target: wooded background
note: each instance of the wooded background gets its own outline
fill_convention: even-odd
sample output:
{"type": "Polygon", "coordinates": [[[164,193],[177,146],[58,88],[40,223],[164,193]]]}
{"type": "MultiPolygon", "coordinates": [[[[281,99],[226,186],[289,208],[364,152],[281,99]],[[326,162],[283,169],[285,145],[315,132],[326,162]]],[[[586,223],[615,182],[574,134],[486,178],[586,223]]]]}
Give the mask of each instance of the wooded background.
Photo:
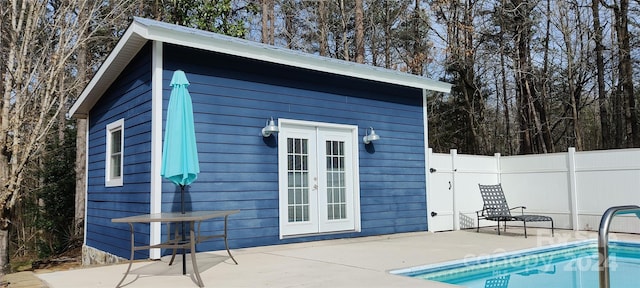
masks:
{"type": "Polygon", "coordinates": [[[46,257],[78,246],[82,242],[84,175],[78,172],[84,170],[84,148],[76,149],[76,137],[84,142],[84,121],[67,118],[65,114],[116,43],[135,15],[225,34],[314,54],[393,69],[452,83],[454,87],[451,94],[436,93],[428,95],[429,145],[438,153],[454,148],[465,154],[492,154],[498,152],[505,155],[558,152],[574,146],[578,151],[615,148],[640,147],[636,90],[639,53],[638,33],[640,14],[640,1],[618,0],[482,0],[252,0],[113,0],[0,0],[0,85],[2,92],[0,111],[0,264],[6,268],[9,259],[46,257]]]}

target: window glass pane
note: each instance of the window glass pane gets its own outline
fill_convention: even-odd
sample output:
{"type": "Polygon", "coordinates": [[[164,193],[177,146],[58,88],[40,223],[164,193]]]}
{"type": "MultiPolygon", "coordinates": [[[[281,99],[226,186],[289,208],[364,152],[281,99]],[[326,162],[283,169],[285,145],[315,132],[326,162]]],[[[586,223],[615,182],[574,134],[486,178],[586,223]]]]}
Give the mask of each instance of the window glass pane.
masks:
{"type": "Polygon", "coordinates": [[[288,222],[295,222],[295,215],[294,206],[289,206],[288,209],[288,222]]]}
{"type": "Polygon", "coordinates": [[[302,187],[308,187],[309,185],[308,181],[309,175],[309,173],[307,172],[303,172],[302,174],[301,172],[302,183],[302,187]]]}
{"type": "Polygon", "coordinates": [[[301,139],[294,139],[294,143],[293,152],[294,153],[298,154],[301,153],[300,144],[301,146],[301,139]]]}
{"type": "Polygon", "coordinates": [[[294,189],[288,189],[288,204],[294,204],[294,198],[295,200],[294,193],[294,189]]]}
{"type": "Polygon", "coordinates": [[[122,132],[121,127],[117,127],[116,130],[112,130],[110,133],[110,154],[109,173],[110,179],[115,179],[121,177],[121,167],[122,155],[121,151],[122,137],[122,132]]]}
{"type": "Polygon", "coordinates": [[[115,178],[117,178],[121,176],[121,159],[120,154],[116,154],[111,156],[110,171],[110,175],[112,179],[115,178]]]}
{"type": "Polygon", "coordinates": [[[302,204],[302,190],[298,189],[295,189],[294,198],[294,204],[302,204]]]}
{"type": "Polygon", "coordinates": [[[295,206],[295,210],[294,208],[295,214],[294,218],[296,222],[302,220],[302,211],[303,207],[301,206],[295,206]]]}
{"type": "Polygon", "coordinates": [[[111,131],[111,153],[117,153],[121,152],[121,130],[111,131]]]}
{"type": "Polygon", "coordinates": [[[302,155],[301,162],[302,162],[301,169],[305,171],[309,170],[308,169],[308,156],[304,155],[303,157],[302,155]]]}
{"type": "Polygon", "coordinates": [[[309,190],[307,189],[303,189],[301,192],[302,200],[301,198],[301,203],[305,205],[306,206],[308,206],[309,202],[309,190]]]}

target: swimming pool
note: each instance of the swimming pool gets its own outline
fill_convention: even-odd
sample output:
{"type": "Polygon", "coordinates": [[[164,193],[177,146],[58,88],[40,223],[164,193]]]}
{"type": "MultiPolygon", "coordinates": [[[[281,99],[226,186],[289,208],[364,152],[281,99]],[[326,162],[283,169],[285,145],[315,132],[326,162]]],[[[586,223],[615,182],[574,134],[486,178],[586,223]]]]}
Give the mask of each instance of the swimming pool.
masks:
{"type": "MultiPolygon", "coordinates": [[[[441,282],[473,288],[478,287],[502,287],[507,288],[532,287],[595,288],[599,287],[597,241],[589,240],[566,244],[499,254],[489,257],[471,257],[461,260],[392,271],[391,273],[406,276],[441,282]]],[[[611,287],[638,287],[640,279],[640,243],[610,241],[609,248],[610,271],[611,287]]]]}

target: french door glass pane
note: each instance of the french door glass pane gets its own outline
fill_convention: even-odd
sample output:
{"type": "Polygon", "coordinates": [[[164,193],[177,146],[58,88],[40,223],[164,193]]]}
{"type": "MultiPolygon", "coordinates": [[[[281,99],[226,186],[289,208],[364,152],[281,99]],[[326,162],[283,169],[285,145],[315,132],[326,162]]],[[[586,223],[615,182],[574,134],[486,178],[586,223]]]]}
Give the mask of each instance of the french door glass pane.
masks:
{"type": "Polygon", "coordinates": [[[345,219],[347,218],[346,211],[346,188],[344,179],[345,177],[345,166],[344,141],[326,141],[326,154],[327,204],[327,210],[328,220],[345,219]]]}

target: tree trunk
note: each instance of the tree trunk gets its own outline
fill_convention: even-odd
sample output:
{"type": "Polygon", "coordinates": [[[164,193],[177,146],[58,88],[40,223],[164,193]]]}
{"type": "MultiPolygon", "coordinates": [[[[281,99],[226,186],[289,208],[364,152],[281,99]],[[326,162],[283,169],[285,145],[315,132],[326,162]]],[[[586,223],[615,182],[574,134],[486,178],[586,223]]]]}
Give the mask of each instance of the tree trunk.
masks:
{"type": "Polygon", "coordinates": [[[384,67],[390,70],[392,61],[391,56],[391,49],[392,37],[391,28],[392,30],[391,23],[391,18],[390,20],[391,15],[388,1],[383,1],[383,8],[385,12],[384,17],[384,47],[384,67]]]}
{"type": "MultiPolygon", "coordinates": [[[[547,115],[547,95],[549,92],[548,81],[543,81],[541,91],[537,100],[533,103],[540,121],[540,137],[543,144],[543,149],[545,153],[554,151],[553,143],[550,126],[547,115]]],[[[546,29],[544,40],[544,52],[543,75],[548,75],[549,71],[549,46],[551,30],[551,1],[547,0],[546,3],[547,14],[546,29]]]]}
{"type": "Polygon", "coordinates": [[[261,3],[261,43],[268,44],[270,26],[269,17],[269,2],[272,0],[262,0],[261,3]]]}
{"type": "MultiPolygon", "coordinates": [[[[75,171],[75,210],[72,230],[73,229],[75,236],[79,237],[83,235],[84,231],[85,206],[86,178],[86,151],[87,119],[76,119],[76,148],[75,171]]],[[[86,42],[78,46],[78,50],[76,55],[78,67],[88,67],[87,60],[89,53],[86,42]]],[[[78,69],[77,78],[76,95],[81,95],[86,84],[89,80],[89,76],[86,69],[78,69]]],[[[78,15],[80,22],[84,22],[89,13],[86,11],[81,11],[78,15]]],[[[79,38],[84,39],[90,31],[85,31],[79,30],[79,38]]],[[[154,6],[152,10],[157,14],[158,8],[154,6]]]]}
{"type": "Polygon", "coordinates": [[[320,56],[327,56],[329,48],[328,49],[327,39],[328,35],[327,28],[327,8],[325,5],[325,1],[319,1],[318,11],[317,11],[319,22],[318,24],[320,32],[319,47],[319,52],[320,56]]]}
{"type": "MultiPolygon", "coordinates": [[[[574,49],[574,36],[575,32],[570,22],[572,21],[566,17],[560,17],[558,26],[563,37],[564,43],[564,52],[566,56],[566,75],[567,89],[566,93],[569,98],[568,109],[571,113],[571,117],[567,126],[571,126],[573,132],[570,139],[569,145],[574,147],[579,151],[583,151],[582,132],[580,128],[579,109],[580,92],[578,91],[577,84],[578,80],[576,76],[577,72],[575,66],[574,60],[576,57],[576,49],[574,49]]],[[[557,6],[561,15],[569,15],[571,10],[566,8],[564,4],[561,4],[557,6]]]]}
{"type": "Polygon", "coordinates": [[[504,50],[504,44],[501,39],[500,44],[500,52],[501,50],[500,59],[501,82],[502,94],[502,102],[504,118],[505,126],[505,130],[504,134],[506,144],[505,144],[510,156],[513,152],[513,144],[511,138],[511,125],[510,108],[508,95],[507,88],[507,79],[505,59],[504,50]]]}
{"type": "Polygon", "coordinates": [[[629,6],[629,0],[619,0],[619,4],[614,0],[612,4],[608,4],[605,0],[601,0],[602,4],[613,11],[614,15],[614,29],[616,33],[616,37],[618,65],[618,92],[621,98],[618,102],[624,114],[624,121],[618,120],[625,123],[621,125],[622,131],[617,131],[617,138],[620,137],[626,139],[626,147],[640,147],[640,137],[638,129],[636,104],[634,92],[633,79],[633,71],[631,54],[628,12],[629,6]]]}
{"type": "Polygon", "coordinates": [[[75,194],[75,213],[74,226],[73,228],[77,237],[84,234],[85,208],[86,174],[86,145],[87,123],[87,119],[77,119],[76,122],[77,136],[76,141],[76,158],[75,173],[76,177],[75,194]]]}
{"type": "Polygon", "coordinates": [[[297,27],[295,27],[294,18],[295,20],[295,11],[292,3],[281,3],[281,8],[284,20],[284,26],[286,47],[289,49],[294,49],[293,44],[293,39],[295,39],[295,35],[297,31],[297,27]]]}
{"type": "Polygon", "coordinates": [[[604,47],[602,43],[603,40],[602,29],[600,22],[599,0],[592,0],[592,11],[594,35],[596,62],[598,101],[601,141],[601,148],[612,148],[609,115],[607,107],[607,98],[605,90],[604,67],[604,60],[603,53],[604,47]]]}
{"type": "Polygon", "coordinates": [[[9,253],[8,249],[9,239],[9,232],[8,228],[4,228],[0,229],[0,276],[4,275],[10,271],[8,271],[9,265],[9,253]]]}
{"type": "Polygon", "coordinates": [[[364,63],[364,56],[365,52],[364,41],[364,15],[363,0],[355,0],[355,40],[356,50],[355,61],[358,63],[364,63]]]}
{"type": "Polygon", "coordinates": [[[515,36],[515,44],[516,52],[514,61],[515,63],[516,93],[519,116],[520,131],[519,132],[520,149],[519,154],[530,154],[534,152],[535,118],[535,109],[533,105],[536,97],[535,93],[531,63],[531,54],[530,43],[532,35],[531,30],[531,22],[530,18],[531,9],[528,2],[519,0],[512,0],[511,3],[517,12],[513,19],[513,33],[515,36]]]}
{"type": "Polygon", "coordinates": [[[628,147],[640,147],[640,135],[638,135],[638,122],[633,81],[633,69],[632,65],[628,17],[628,12],[629,0],[620,0],[620,4],[615,23],[618,39],[619,59],[620,81],[622,81],[622,91],[626,100],[625,114],[627,129],[628,147]]]}
{"type": "Polygon", "coordinates": [[[340,0],[341,23],[342,33],[342,37],[341,41],[343,52],[342,50],[343,54],[342,56],[344,61],[350,61],[349,51],[348,30],[348,17],[346,12],[345,1],[346,0],[340,0]]]}

